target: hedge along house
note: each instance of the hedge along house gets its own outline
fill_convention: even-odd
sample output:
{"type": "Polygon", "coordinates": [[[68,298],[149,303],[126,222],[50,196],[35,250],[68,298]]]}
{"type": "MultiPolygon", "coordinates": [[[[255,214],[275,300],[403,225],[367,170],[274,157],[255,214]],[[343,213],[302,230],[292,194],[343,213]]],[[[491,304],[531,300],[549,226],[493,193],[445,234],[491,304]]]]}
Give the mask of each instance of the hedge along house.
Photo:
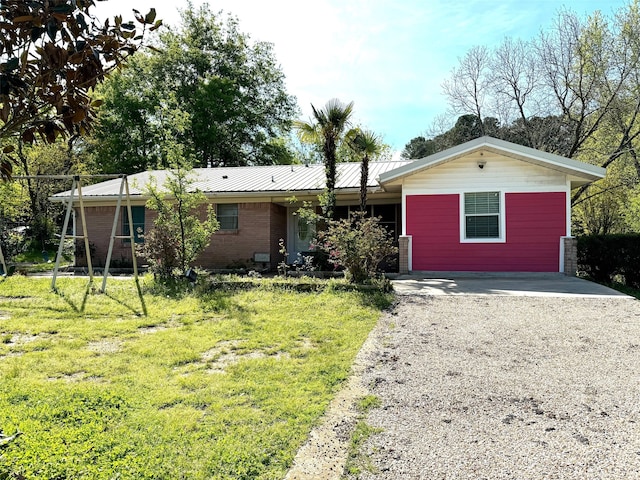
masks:
{"type": "Polygon", "coordinates": [[[483,137],[381,174],[378,181],[387,192],[402,192],[403,227],[400,239],[400,271],[454,271],[563,272],[575,275],[575,238],[571,237],[571,189],[605,177],[605,170],[599,167],[488,137],[483,137]]]}
{"type": "MultiPolygon", "coordinates": [[[[304,201],[318,203],[318,197],[326,187],[324,165],[276,165],[274,166],[228,167],[194,169],[192,188],[204,193],[208,201],[214,205],[220,228],[213,236],[210,245],[197,259],[196,266],[211,269],[237,268],[241,267],[275,269],[283,259],[279,244],[284,239],[290,264],[298,258],[297,254],[309,251],[314,231],[295,214],[304,201]]],[[[82,187],[82,193],[88,236],[92,251],[92,263],[98,267],[103,266],[106,259],[121,181],[116,179],[82,187]]],[[[401,230],[401,192],[386,192],[375,179],[381,174],[407,164],[406,161],[370,162],[368,189],[368,209],[371,214],[382,217],[382,221],[397,238],[401,230]]],[[[134,231],[149,231],[153,226],[155,212],[146,208],[146,187],[152,179],[159,187],[163,185],[170,172],[166,170],[139,173],[128,177],[134,231]]],[[[343,216],[358,208],[360,187],[360,163],[344,163],[338,165],[336,188],[337,204],[336,213],[343,216]]],[[[130,240],[115,239],[111,267],[126,266],[132,262],[130,240]]],[[[125,207],[121,207],[116,236],[129,235],[129,224],[125,207]]],[[[53,201],[69,201],[70,190],[52,196],[53,201]]],[[[74,219],[78,216],[79,205],[77,193],[74,199],[74,219]]],[[[76,255],[77,266],[87,266],[83,255],[76,255]]],[[[144,242],[143,238],[136,234],[135,242],[144,242]]],[[[82,229],[73,221],[74,229],[82,229]]]]}

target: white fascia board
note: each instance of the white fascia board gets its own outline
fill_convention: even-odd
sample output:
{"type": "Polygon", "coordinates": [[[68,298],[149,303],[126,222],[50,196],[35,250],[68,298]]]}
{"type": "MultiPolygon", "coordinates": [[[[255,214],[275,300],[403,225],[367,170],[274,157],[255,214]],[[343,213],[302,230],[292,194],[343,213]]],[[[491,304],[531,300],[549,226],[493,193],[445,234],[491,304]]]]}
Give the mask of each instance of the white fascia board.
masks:
{"type": "MultiPolygon", "coordinates": [[[[316,196],[322,194],[323,190],[295,190],[291,191],[263,191],[241,192],[203,192],[206,198],[210,199],[221,198],[236,198],[241,202],[243,198],[250,199],[301,195],[311,195],[316,196]]],[[[94,203],[117,202],[117,195],[83,195],[83,201],[87,203],[94,203]]],[[[346,188],[344,189],[336,189],[336,196],[359,194],[360,188],[346,188]]],[[[67,202],[71,195],[59,195],[50,197],[51,202],[67,202]]],[[[147,195],[135,194],[130,194],[131,201],[138,201],[142,200],[146,201],[149,197],[147,195]]],[[[372,195],[385,192],[380,188],[370,189],[367,192],[372,195]]],[[[74,202],[78,201],[77,192],[74,196],[74,202]]]]}
{"type": "Polygon", "coordinates": [[[515,144],[490,137],[482,137],[463,144],[415,161],[411,163],[382,174],[377,178],[380,184],[389,183],[404,177],[438,165],[482,148],[487,148],[499,154],[503,154],[524,161],[559,170],[567,174],[593,181],[604,178],[607,169],[583,162],[515,144]]]}

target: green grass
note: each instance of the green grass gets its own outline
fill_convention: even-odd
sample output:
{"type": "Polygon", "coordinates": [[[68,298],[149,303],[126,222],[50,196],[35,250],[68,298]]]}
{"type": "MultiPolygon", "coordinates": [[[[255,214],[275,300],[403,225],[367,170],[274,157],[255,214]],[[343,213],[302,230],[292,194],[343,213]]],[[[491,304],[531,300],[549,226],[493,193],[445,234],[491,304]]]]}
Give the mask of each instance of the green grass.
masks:
{"type": "Polygon", "coordinates": [[[605,283],[604,285],[614,289],[630,296],[640,299],[640,289],[635,289],[637,288],[630,287],[618,282],[613,282],[611,283],[605,283]]]}
{"type": "Polygon", "coordinates": [[[373,435],[382,432],[382,429],[373,427],[368,424],[365,419],[366,415],[371,409],[381,407],[381,400],[376,395],[367,395],[358,402],[359,417],[353,432],[351,436],[349,450],[344,472],[343,478],[352,478],[358,475],[363,471],[374,472],[375,470],[368,455],[362,451],[362,447],[366,440],[373,435]]]}
{"type": "Polygon", "coordinates": [[[222,291],[197,294],[155,287],[145,277],[140,298],[133,281],[109,281],[107,294],[99,294],[82,279],[59,278],[56,293],[50,291],[50,279],[11,277],[0,281],[0,427],[5,435],[24,433],[0,451],[0,479],[102,479],[121,478],[150,479],[283,479],[295,453],[348,374],[351,363],[389,298],[379,294],[338,291],[299,293],[268,285],[246,291],[222,291]]]}
{"type": "Polygon", "coordinates": [[[591,281],[595,283],[599,283],[603,285],[613,289],[630,296],[640,299],[640,289],[635,288],[626,285],[622,283],[622,279],[618,277],[614,277],[614,281],[610,282],[599,282],[594,279],[587,276],[580,276],[578,277],[591,281]],[[619,279],[621,281],[615,281],[619,279]]]}

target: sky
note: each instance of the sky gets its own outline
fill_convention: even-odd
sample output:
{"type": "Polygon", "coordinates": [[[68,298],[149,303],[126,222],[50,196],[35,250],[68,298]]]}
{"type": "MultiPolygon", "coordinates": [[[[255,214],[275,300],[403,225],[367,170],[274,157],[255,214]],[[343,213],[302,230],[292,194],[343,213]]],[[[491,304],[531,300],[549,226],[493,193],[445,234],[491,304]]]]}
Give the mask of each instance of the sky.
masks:
{"type": "MultiPolygon", "coordinates": [[[[441,86],[461,58],[472,47],[482,45],[490,48],[499,44],[507,37],[530,39],[551,25],[557,13],[564,6],[583,16],[599,10],[607,16],[627,4],[627,0],[567,0],[563,3],[555,0],[317,0],[310,2],[295,0],[209,0],[210,11],[230,13],[238,18],[241,31],[250,35],[252,40],[272,42],[277,61],[286,77],[287,92],[297,98],[301,119],[310,120],[311,106],[322,107],[329,99],[337,98],[344,102],[354,101],[354,122],[375,132],[396,151],[400,151],[412,138],[424,134],[438,117],[449,110],[441,86]]],[[[179,9],[186,7],[187,1],[145,0],[110,0],[98,2],[94,12],[99,18],[120,14],[126,19],[133,19],[131,9],[135,8],[144,14],[153,6],[166,25],[179,25],[179,9]]],[[[193,0],[194,7],[206,2],[202,0],[193,0]]]]}

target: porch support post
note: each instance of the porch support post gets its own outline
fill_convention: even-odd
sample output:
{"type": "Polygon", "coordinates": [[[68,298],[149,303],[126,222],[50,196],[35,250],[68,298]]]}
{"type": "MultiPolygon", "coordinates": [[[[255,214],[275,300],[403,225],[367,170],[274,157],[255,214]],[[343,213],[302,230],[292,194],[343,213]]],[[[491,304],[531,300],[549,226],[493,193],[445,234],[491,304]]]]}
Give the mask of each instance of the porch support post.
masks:
{"type": "Polygon", "coordinates": [[[399,274],[408,274],[410,270],[410,264],[409,259],[411,243],[411,236],[405,235],[400,235],[398,241],[399,239],[399,274]]]}
{"type": "Polygon", "coordinates": [[[561,243],[560,248],[561,254],[561,272],[569,276],[576,276],[577,272],[577,237],[565,236],[567,237],[561,237],[561,243]]]}

